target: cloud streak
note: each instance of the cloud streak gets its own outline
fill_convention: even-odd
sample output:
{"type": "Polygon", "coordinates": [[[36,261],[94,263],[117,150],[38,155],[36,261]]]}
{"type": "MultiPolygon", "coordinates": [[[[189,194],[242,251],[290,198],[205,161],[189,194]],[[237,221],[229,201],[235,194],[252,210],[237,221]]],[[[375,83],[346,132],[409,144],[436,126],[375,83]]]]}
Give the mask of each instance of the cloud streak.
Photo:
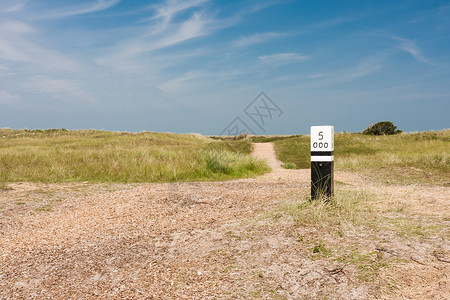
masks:
{"type": "Polygon", "coordinates": [[[45,14],[40,15],[39,18],[48,19],[54,19],[86,14],[102,11],[111,8],[117,4],[122,0],[97,0],[95,3],[87,5],[81,6],[72,7],[56,10],[51,11],[45,14]]]}
{"type": "Polygon", "coordinates": [[[13,13],[21,11],[24,9],[28,1],[28,0],[19,1],[3,0],[2,1],[2,2],[0,5],[0,12],[11,13],[13,13]]]}
{"type": "Polygon", "coordinates": [[[186,1],[174,0],[168,0],[155,8],[156,12],[152,17],[140,22],[157,21],[143,27],[141,26],[130,31],[132,36],[128,39],[122,40],[109,48],[109,53],[96,59],[97,64],[105,66],[133,72],[143,68],[142,61],[150,62],[153,71],[166,63],[155,62],[152,55],[155,51],[169,47],[176,46],[187,41],[206,36],[216,30],[214,17],[203,9],[202,6],[208,0],[190,0],[186,1]],[[174,21],[174,17],[178,14],[187,13],[182,20],[174,21]]]}
{"type": "Polygon", "coordinates": [[[26,23],[15,21],[0,23],[0,58],[7,61],[20,62],[36,65],[45,70],[52,69],[78,70],[78,64],[73,60],[50,49],[45,48],[37,44],[32,42],[35,33],[38,32],[32,27],[26,23]]]}
{"type": "Polygon", "coordinates": [[[263,33],[257,33],[247,36],[242,37],[232,42],[233,45],[237,47],[248,47],[256,44],[265,42],[278,38],[283,37],[288,35],[284,33],[272,32],[265,32],[263,33]]]}
{"type": "Polygon", "coordinates": [[[0,90],[0,106],[7,106],[15,108],[19,108],[23,105],[21,105],[22,99],[19,95],[12,94],[9,92],[5,90],[0,90]]]}
{"type": "Polygon", "coordinates": [[[265,63],[277,65],[282,65],[286,64],[303,62],[309,60],[310,58],[309,56],[303,55],[299,53],[278,53],[276,54],[260,56],[259,55],[258,59],[265,63]]]}
{"type": "Polygon", "coordinates": [[[142,21],[143,22],[156,20],[160,21],[151,32],[152,34],[156,34],[161,32],[168,28],[172,20],[175,15],[181,12],[202,5],[209,0],[167,0],[164,4],[156,7],[156,11],[157,11],[156,15],[142,21]]]}
{"type": "Polygon", "coordinates": [[[85,103],[94,104],[98,102],[98,100],[95,96],[90,93],[85,91],[78,82],[72,80],[60,79],[55,79],[45,76],[40,75],[32,78],[27,83],[23,84],[24,88],[32,91],[37,93],[46,94],[57,100],[68,103],[85,103]]]}
{"type": "Polygon", "coordinates": [[[426,56],[423,51],[419,46],[417,40],[410,39],[398,36],[390,33],[383,32],[381,33],[375,33],[374,35],[389,39],[395,42],[395,43],[392,47],[407,53],[418,62],[426,64],[435,67],[439,67],[439,64],[432,59],[426,56]]]}
{"type": "Polygon", "coordinates": [[[430,65],[434,65],[434,64],[429,58],[425,57],[420,48],[418,47],[417,42],[409,39],[397,37],[395,39],[399,41],[400,43],[401,44],[397,47],[400,49],[410,54],[413,58],[419,62],[424,63],[430,65]]]}
{"type": "MultiPolygon", "coordinates": [[[[266,1],[245,7],[230,15],[222,17],[217,17],[218,11],[210,12],[207,7],[211,2],[207,0],[166,0],[162,4],[153,6],[155,11],[154,15],[140,21],[140,24],[149,22],[149,26],[137,27],[135,31],[139,33],[110,47],[110,53],[101,56],[96,59],[97,64],[108,67],[134,72],[142,68],[142,61],[152,62],[147,66],[155,70],[164,65],[152,59],[158,50],[177,46],[188,41],[209,36],[225,28],[232,27],[244,20],[244,16],[275,5],[281,5],[276,1],[266,1]],[[180,16],[183,18],[174,18],[180,16]]],[[[284,36],[286,33],[268,32],[240,38],[234,42],[234,47],[245,47],[284,36]]],[[[205,46],[192,51],[205,52],[205,46]]],[[[234,53],[230,48],[227,54],[234,53]]],[[[233,41],[226,46],[233,45],[233,41]]],[[[172,54],[165,54],[166,58],[172,54]]],[[[218,50],[216,53],[225,51],[218,50]]]]}

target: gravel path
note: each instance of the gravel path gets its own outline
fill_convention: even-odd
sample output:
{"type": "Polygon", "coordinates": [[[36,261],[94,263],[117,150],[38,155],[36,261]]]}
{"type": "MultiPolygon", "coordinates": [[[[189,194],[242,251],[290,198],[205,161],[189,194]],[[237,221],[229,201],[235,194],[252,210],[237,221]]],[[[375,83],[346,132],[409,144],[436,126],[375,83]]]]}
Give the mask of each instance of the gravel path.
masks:
{"type": "MultiPolygon", "coordinates": [[[[327,232],[293,223],[290,219],[283,217],[272,223],[262,216],[283,204],[303,197],[309,192],[309,170],[284,170],[275,157],[272,144],[255,144],[254,155],[267,160],[273,171],[258,178],[218,182],[128,185],[116,186],[115,191],[107,192],[102,189],[87,196],[78,195],[53,204],[49,210],[26,209],[17,203],[18,199],[30,194],[38,201],[37,193],[29,192],[42,186],[30,184],[12,185],[13,190],[0,192],[0,199],[4,206],[0,211],[0,298],[50,298],[54,299],[123,298],[133,299],[148,298],[193,299],[226,298],[319,298],[333,295],[333,299],[366,299],[383,295],[388,298],[397,296],[427,298],[443,296],[448,286],[448,263],[434,260],[432,254],[420,256],[420,264],[412,262],[396,270],[398,277],[409,275],[404,281],[407,287],[386,293],[377,289],[377,283],[363,281],[357,278],[357,268],[347,267],[345,272],[329,272],[343,265],[312,253],[309,245],[298,243],[298,235],[307,236],[310,240],[333,238],[327,232]]],[[[342,172],[335,177],[351,189],[365,184],[370,191],[380,187],[369,184],[355,174],[342,172]]],[[[442,240],[410,242],[414,246],[429,250],[441,245],[440,257],[444,260],[449,243],[442,240]]],[[[448,213],[446,198],[434,197],[430,188],[427,195],[434,207],[448,213]]],[[[399,191],[394,188],[383,190],[387,197],[394,197],[399,191]]],[[[354,236],[354,243],[364,243],[365,236],[354,236]]],[[[419,203],[413,192],[407,196],[419,203]]],[[[418,253],[401,244],[410,251],[408,255],[418,253]]],[[[444,188],[443,193],[448,195],[448,188],[444,188]]],[[[367,247],[377,246],[369,243],[367,247]]]]}

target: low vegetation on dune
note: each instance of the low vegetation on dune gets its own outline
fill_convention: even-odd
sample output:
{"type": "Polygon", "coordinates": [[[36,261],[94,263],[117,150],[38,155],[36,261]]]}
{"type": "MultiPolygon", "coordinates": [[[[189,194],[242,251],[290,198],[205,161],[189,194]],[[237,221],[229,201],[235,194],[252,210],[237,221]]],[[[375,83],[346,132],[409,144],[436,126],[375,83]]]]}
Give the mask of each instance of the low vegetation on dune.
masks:
{"type": "Polygon", "coordinates": [[[402,130],[397,129],[397,125],[396,127],[392,122],[388,121],[382,121],[370,125],[364,130],[362,132],[363,134],[370,135],[390,135],[399,134],[403,132],[402,130]]]}
{"type": "MultiPolygon", "coordinates": [[[[374,175],[383,174],[383,178],[394,178],[415,182],[416,180],[448,184],[449,180],[448,175],[450,171],[450,130],[376,136],[366,135],[359,133],[336,133],[334,154],[335,158],[335,169],[340,170],[347,170],[363,172],[374,175]]],[[[305,135],[282,139],[273,141],[278,158],[289,168],[305,169],[310,168],[310,137],[305,135]]]]}
{"type": "Polygon", "coordinates": [[[93,130],[77,130],[71,131],[63,129],[37,130],[22,130],[0,129],[0,182],[16,182],[20,181],[41,182],[157,182],[221,180],[252,176],[264,173],[268,168],[266,164],[251,157],[252,144],[249,140],[230,141],[221,141],[213,140],[197,134],[181,134],[144,132],[138,133],[99,131],[93,130]]]}
{"type": "Polygon", "coordinates": [[[271,174],[256,179],[221,182],[173,182],[178,181],[209,181],[254,176],[268,171],[268,166],[250,155],[253,149],[255,157],[265,157],[270,164],[276,160],[271,146],[251,143],[273,142],[276,153],[286,169],[310,168],[310,136],[246,136],[208,138],[198,134],[134,133],[85,130],[22,130],[0,129],[0,242],[6,255],[0,256],[0,298],[25,298],[30,295],[66,298],[75,297],[144,298],[149,295],[161,298],[184,298],[345,299],[421,299],[448,298],[449,249],[448,200],[450,130],[378,136],[359,133],[335,133],[335,169],[349,172],[335,172],[335,196],[311,200],[309,170],[286,171],[276,166],[271,174]],[[395,176],[400,184],[390,184],[395,176]],[[150,185],[145,182],[163,182],[150,185]]]}

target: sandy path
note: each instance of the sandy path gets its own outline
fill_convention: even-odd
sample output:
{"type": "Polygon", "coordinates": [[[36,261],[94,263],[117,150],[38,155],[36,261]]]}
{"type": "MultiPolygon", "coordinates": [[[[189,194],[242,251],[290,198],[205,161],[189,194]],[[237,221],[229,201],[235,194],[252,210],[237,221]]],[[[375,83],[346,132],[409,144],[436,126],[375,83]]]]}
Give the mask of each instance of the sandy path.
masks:
{"type": "Polygon", "coordinates": [[[277,160],[275,153],[273,144],[271,143],[254,143],[253,156],[257,158],[265,160],[272,169],[272,171],[276,171],[280,169],[281,169],[281,162],[277,160]]]}
{"type": "Polygon", "coordinates": [[[274,147],[272,143],[254,143],[253,156],[259,159],[265,160],[272,170],[271,172],[257,178],[258,181],[271,181],[276,180],[284,182],[299,183],[306,187],[310,184],[310,170],[308,169],[295,170],[289,169],[284,169],[281,162],[277,159],[275,154],[274,147]]]}
{"type": "MultiPolygon", "coordinates": [[[[351,227],[345,235],[350,241],[322,230],[293,223],[288,217],[283,217],[272,223],[261,217],[286,202],[299,201],[309,192],[309,170],[284,170],[275,157],[272,144],[255,144],[254,155],[267,160],[273,171],[261,177],[223,182],[151,184],[124,186],[123,190],[70,198],[54,206],[51,211],[21,211],[18,215],[9,204],[0,213],[0,298],[150,298],[192,299],[225,298],[302,298],[306,297],[321,298],[333,295],[333,299],[364,299],[377,297],[381,294],[376,282],[367,282],[356,278],[358,266],[347,266],[345,272],[330,275],[329,270],[341,266],[337,261],[313,254],[307,241],[318,241],[361,244],[372,252],[377,245],[376,240],[389,239],[391,244],[381,244],[394,249],[402,260],[414,256],[416,261],[405,264],[385,276],[395,275],[394,282],[400,282],[398,289],[383,296],[395,298],[399,295],[407,299],[420,298],[442,298],[448,285],[448,263],[436,261],[433,250],[448,251],[447,239],[419,239],[405,240],[390,233],[356,233],[351,227]],[[307,240],[302,244],[297,240],[300,234],[307,240]]],[[[434,195],[432,187],[382,186],[369,183],[353,173],[338,172],[335,177],[348,189],[383,190],[381,203],[414,201],[422,211],[421,191],[427,191],[426,197],[436,211],[448,213],[447,201],[448,187],[434,195]]],[[[20,193],[21,185],[15,185],[13,191],[0,193],[0,201],[15,202],[20,193]]]]}

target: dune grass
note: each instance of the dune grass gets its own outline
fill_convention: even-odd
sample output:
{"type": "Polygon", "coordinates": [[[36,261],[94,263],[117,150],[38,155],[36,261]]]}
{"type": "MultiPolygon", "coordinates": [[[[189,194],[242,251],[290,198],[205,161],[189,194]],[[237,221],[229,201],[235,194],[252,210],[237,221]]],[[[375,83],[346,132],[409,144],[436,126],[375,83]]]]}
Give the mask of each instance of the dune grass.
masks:
{"type": "Polygon", "coordinates": [[[299,198],[295,197],[295,201],[287,201],[274,209],[263,214],[262,218],[269,218],[276,219],[286,214],[290,216],[295,223],[302,226],[311,226],[325,229],[336,230],[340,230],[348,224],[361,225],[373,225],[377,214],[373,214],[374,209],[371,203],[375,200],[375,195],[360,191],[351,191],[338,189],[333,198],[320,198],[317,200],[311,200],[310,194],[301,195],[299,198]]]}
{"type": "Polygon", "coordinates": [[[40,182],[120,182],[124,183],[139,182],[201,181],[214,180],[222,180],[259,175],[269,169],[264,162],[255,160],[250,155],[252,147],[250,141],[215,141],[197,134],[152,133],[148,132],[137,133],[84,130],[69,131],[64,129],[40,130],[22,130],[0,129],[0,183],[21,181],[40,182]]]}
{"type": "MultiPolygon", "coordinates": [[[[369,136],[358,133],[335,133],[335,169],[340,170],[347,170],[363,172],[384,178],[404,180],[411,182],[422,181],[444,183],[450,183],[450,130],[435,131],[414,133],[406,133],[398,135],[384,136],[369,136]]],[[[276,153],[279,159],[291,168],[310,168],[310,139],[307,135],[274,141],[276,153]]]]}

